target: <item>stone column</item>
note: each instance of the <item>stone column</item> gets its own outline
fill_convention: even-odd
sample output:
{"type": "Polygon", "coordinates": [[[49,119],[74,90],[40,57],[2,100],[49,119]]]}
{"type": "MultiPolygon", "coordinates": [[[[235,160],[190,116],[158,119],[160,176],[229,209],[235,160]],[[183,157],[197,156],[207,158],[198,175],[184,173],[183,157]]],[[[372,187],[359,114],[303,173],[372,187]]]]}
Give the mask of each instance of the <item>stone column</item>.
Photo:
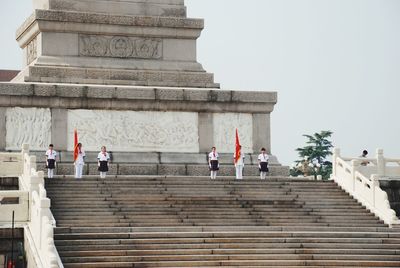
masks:
{"type": "Polygon", "coordinates": [[[0,107],[0,150],[4,151],[6,146],[6,114],[7,108],[0,107]]]}
{"type": "Polygon", "coordinates": [[[266,149],[268,154],[272,154],[271,149],[270,116],[270,114],[253,114],[253,152],[259,152],[262,147],[266,149]]]}
{"type": "Polygon", "coordinates": [[[54,145],[57,151],[67,151],[67,139],[70,138],[66,135],[67,131],[68,111],[65,109],[51,109],[51,116],[52,120],[51,127],[51,141],[54,145]]]}
{"type": "Polygon", "coordinates": [[[198,121],[199,127],[199,148],[200,152],[206,152],[210,151],[212,146],[214,146],[214,135],[213,118],[213,114],[211,113],[199,113],[199,117],[198,121]]]}

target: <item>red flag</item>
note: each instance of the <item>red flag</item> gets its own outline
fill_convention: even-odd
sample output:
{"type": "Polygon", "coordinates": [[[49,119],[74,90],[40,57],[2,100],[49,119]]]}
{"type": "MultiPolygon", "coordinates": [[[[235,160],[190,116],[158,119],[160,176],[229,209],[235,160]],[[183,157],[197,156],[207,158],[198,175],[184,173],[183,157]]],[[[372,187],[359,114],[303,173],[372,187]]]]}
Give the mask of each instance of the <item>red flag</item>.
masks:
{"type": "Polygon", "coordinates": [[[73,156],[74,162],[77,160],[78,156],[78,134],[76,128],[74,131],[74,147],[73,156]]]}
{"type": "Polygon", "coordinates": [[[240,146],[238,131],[238,129],[236,129],[236,133],[235,146],[235,163],[237,163],[237,162],[240,158],[241,157],[240,146]]]}

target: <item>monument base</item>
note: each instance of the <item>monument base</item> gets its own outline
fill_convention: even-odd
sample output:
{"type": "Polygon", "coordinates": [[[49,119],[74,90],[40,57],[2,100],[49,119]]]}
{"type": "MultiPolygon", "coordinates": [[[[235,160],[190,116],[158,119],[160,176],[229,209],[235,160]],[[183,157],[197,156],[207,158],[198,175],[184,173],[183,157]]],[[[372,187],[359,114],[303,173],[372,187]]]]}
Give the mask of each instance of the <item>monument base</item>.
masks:
{"type": "MultiPolygon", "coordinates": [[[[88,174],[97,173],[96,155],[104,144],[113,155],[111,173],[118,174],[208,175],[207,154],[214,145],[222,156],[220,174],[233,175],[232,158],[235,146],[235,130],[238,129],[243,152],[248,156],[246,160],[252,174],[258,174],[257,156],[262,146],[271,155],[270,126],[270,115],[277,100],[277,92],[239,91],[213,89],[119,86],[65,84],[15,83],[0,83],[0,150],[19,150],[24,142],[30,144],[32,151],[39,151],[38,159],[44,158],[44,152],[50,143],[54,144],[56,150],[61,152],[58,174],[72,174],[72,153],[74,144],[73,133],[77,128],[79,140],[88,154],[88,174]]],[[[279,167],[277,160],[271,159],[271,172],[281,175],[288,175],[287,168],[279,167]]]]}
{"type": "Polygon", "coordinates": [[[213,75],[205,72],[184,72],[168,71],[146,70],[107,69],[84,68],[72,67],[66,67],[28,66],[13,79],[14,82],[64,83],[83,84],[119,85],[142,86],[187,87],[210,88],[218,88],[219,84],[213,82],[213,75]]]}

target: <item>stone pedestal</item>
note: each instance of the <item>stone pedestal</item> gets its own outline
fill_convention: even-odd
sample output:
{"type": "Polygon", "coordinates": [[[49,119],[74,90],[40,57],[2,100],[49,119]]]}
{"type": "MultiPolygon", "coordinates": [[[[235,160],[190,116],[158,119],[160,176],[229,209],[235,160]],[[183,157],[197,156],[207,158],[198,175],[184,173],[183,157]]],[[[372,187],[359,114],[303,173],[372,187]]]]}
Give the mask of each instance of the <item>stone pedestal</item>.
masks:
{"type": "Polygon", "coordinates": [[[72,83],[87,84],[134,85],[186,87],[219,88],[219,84],[214,83],[213,74],[207,73],[197,61],[196,56],[196,42],[204,26],[203,20],[186,18],[186,9],[182,0],[156,1],[78,0],[34,0],[35,10],[31,17],[27,19],[17,32],[17,40],[20,46],[24,51],[26,67],[13,81],[20,82],[72,83]]]}

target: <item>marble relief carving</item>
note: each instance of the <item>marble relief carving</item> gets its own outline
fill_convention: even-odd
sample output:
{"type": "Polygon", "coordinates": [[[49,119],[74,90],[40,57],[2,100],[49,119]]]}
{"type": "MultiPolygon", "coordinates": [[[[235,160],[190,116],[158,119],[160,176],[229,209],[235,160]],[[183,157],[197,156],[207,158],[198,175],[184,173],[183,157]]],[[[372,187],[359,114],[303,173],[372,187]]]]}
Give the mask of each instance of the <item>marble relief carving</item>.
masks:
{"type": "Polygon", "coordinates": [[[218,151],[222,153],[233,153],[235,149],[235,132],[236,128],[238,129],[240,141],[244,153],[253,153],[253,145],[252,141],[253,137],[253,127],[252,116],[251,114],[237,113],[222,113],[220,114],[214,114],[213,122],[214,130],[214,143],[218,151]]]}
{"type": "Polygon", "coordinates": [[[37,58],[37,39],[36,37],[30,42],[29,42],[26,48],[26,52],[27,54],[26,58],[27,60],[27,64],[29,64],[37,58]]]}
{"type": "Polygon", "coordinates": [[[20,150],[23,143],[29,143],[32,150],[42,150],[48,147],[51,140],[51,114],[50,109],[34,108],[20,108],[16,107],[7,109],[6,116],[6,150],[20,150]]]}
{"type": "Polygon", "coordinates": [[[199,148],[198,125],[198,114],[186,112],[151,112],[117,111],[82,110],[68,110],[68,137],[72,137],[68,141],[69,150],[73,147],[72,133],[75,128],[78,130],[79,140],[83,143],[86,150],[99,150],[101,145],[106,145],[108,149],[112,151],[161,152],[198,152],[199,148]]]}
{"type": "Polygon", "coordinates": [[[79,35],[79,52],[81,56],[104,57],[127,58],[159,59],[162,57],[162,39],[146,38],[140,38],[120,36],[116,36],[112,37],[110,36],[88,35],[79,35]]]}

